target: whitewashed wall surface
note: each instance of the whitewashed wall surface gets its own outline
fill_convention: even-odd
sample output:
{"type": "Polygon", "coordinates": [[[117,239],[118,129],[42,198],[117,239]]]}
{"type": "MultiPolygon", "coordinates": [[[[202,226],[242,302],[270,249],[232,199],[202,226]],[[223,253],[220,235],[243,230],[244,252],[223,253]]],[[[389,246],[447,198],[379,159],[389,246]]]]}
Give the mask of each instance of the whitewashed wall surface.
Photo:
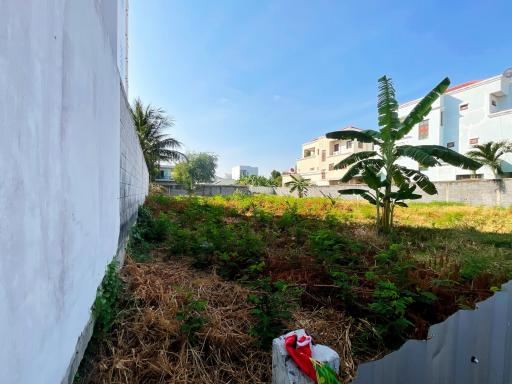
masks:
{"type": "Polygon", "coordinates": [[[90,309],[107,265],[117,252],[121,217],[134,216],[121,211],[140,203],[147,191],[147,173],[133,134],[122,143],[120,106],[124,103],[116,57],[116,49],[112,47],[108,33],[117,18],[106,11],[107,1],[93,0],[0,0],[0,193],[0,383],[59,383],[64,379],[79,337],[90,318],[90,309]],[[121,196],[121,150],[127,155],[123,163],[125,183],[129,183],[130,204],[123,204],[126,194],[121,196]]]}

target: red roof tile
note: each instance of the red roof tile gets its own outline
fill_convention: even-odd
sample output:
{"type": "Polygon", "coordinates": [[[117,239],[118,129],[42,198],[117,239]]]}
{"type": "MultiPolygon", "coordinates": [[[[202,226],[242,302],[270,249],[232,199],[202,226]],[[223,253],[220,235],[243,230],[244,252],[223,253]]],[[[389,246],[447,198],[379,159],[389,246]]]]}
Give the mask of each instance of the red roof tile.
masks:
{"type": "Polygon", "coordinates": [[[448,92],[449,92],[463,88],[474,84],[480,82],[480,80],[472,80],[458,85],[450,88],[445,91],[448,92]]]}

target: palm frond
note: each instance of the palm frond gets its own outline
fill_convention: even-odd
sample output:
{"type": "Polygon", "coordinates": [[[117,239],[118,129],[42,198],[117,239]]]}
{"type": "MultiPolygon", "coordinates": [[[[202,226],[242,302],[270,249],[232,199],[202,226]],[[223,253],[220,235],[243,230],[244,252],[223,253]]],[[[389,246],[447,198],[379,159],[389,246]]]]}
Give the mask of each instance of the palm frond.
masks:
{"type": "Polygon", "coordinates": [[[481,167],[483,165],[478,162],[472,159],[450,149],[442,146],[436,145],[421,145],[415,147],[430,155],[440,159],[451,165],[459,167],[464,169],[475,170],[481,167]]]}
{"type": "Polygon", "coordinates": [[[437,189],[427,176],[419,171],[410,169],[402,166],[398,166],[399,170],[407,177],[411,180],[421,189],[428,194],[433,195],[438,193],[437,189]]]}
{"type": "Polygon", "coordinates": [[[422,196],[418,194],[413,193],[417,187],[414,185],[410,186],[405,186],[401,187],[398,191],[392,192],[390,194],[390,198],[396,201],[403,200],[411,200],[418,199],[422,198],[422,196]]]}
{"type": "Polygon", "coordinates": [[[344,175],[341,180],[343,182],[347,182],[357,175],[361,174],[366,167],[370,167],[374,173],[378,173],[384,165],[384,161],[381,159],[372,158],[368,159],[362,160],[352,166],[344,175]]]}
{"type": "Polygon", "coordinates": [[[474,160],[479,162],[483,165],[489,166],[490,168],[498,174],[502,174],[503,172],[501,165],[502,160],[500,158],[506,153],[512,152],[512,149],[507,141],[499,141],[497,142],[489,142],[473,146],[473,150],[466,153],[466,156],[474,160]]]}
{"type": "Polygon", "coordinates": [[[380,177],[376,174],[378,173],[374,171],[372,167],[365,167],[362,172],[363,181],[373,190],[377,190],[382,187],[386,185],[386,181],[381,181],[380,177]]]}
{"type": "Polygon", "coordinates": [[[368,190],[356,188],[352,188],[350,189],[346,189],[340,190],[338,191],[340,195],[358,195],[362,197],[369,202],[374,205],[376,205],[376,201],[375,196],[371,194],[368,190]]]}
{"type": "Polygon", "coordinates": [[[395,147],[395,155],[398,157],[407,157],[412,159],[416,161],[421,165],[426,166],[436,166],[440,164],[436,158],[423,150],[417,146],[405,145],[395,147]]]}
{"type": "Polygon", "coordinates": [[[422,121],[427,114],[431,111],[432,104],[443,94],[450,85],[450,81],[448,77],[446,77],[419,102],[408,115],[403,122],[395,138],[396,140],[403,138],[406,134],[410,132],[414,125],[422,121]]]}
{"type": "Polygon", "coordinates": [[[400,168],[395,165],[393,165],[392,170],[392,178],[394,183],[400,188],[404,186],[409,184],[409,178],[403,175],[400,169],[400,168]]]}
{"type": "Polygon", "coordinates": [[[398,129],[400,124],[397,111],[398,109],[398,103],[395,96],[395,91],[391,79],[383,75],[378,81],[379,82],[378,105],[378,123],[381,128],[381,135],[384,140],[389,139],[394,131],[398,129]]]}
{"type": "Polygon", "coordinates": [[[346,158],[342,160],[334,166],[334,169],[341,169],[358,161],[360,161],[366,159],[371,158],[378,155],[378,153],[374,151],[360,151],[362,152],[357,152],[350,155],[346,158]]]}
{"type": "Polygon", "coordinates": [[[326,134],[326,137],[330,139],[345,140],[356,140],[360,142],[377,144],[381,143],[380,136],[379,132],[371,130],[360,131],[350,130],[344,130],[340,131],[336,131],[332,132],[326,134]]]}
{"type": "Polygon", "coordinates": [[[174,120],[168,116],[163,109],[154,107],[149,104],[144,105],[138,97],[134,102],[131,108],[131,114],[139,139],[146,163],[151,172],[154,172],[159,161],[177,161],[186,159],[185,155],[177,150],[181,147],[181,143],[177,140],[164,133],[165,130],[174,126],[174,120]]]}

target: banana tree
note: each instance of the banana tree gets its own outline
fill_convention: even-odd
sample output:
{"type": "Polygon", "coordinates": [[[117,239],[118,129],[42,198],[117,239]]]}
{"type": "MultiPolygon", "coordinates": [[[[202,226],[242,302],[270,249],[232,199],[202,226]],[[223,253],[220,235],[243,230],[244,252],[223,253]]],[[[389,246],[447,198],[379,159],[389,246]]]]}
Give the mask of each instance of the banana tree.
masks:
{"type": "Polygon", "coordinates": [[[297,176],[291,175],[292,181],[286,183],[286,186],[292,187],[290,189],[290,193],[297,191],[299,199],[300,198],[302,198],[307,195],[309,188],[310,184],[309,180],[303,178],[299,175],[297,176]]]}
{"type": "Polygon", "coordinates": [[[395,205],[406,206],[404,200],[416,199],[422,196],[412,192],[418,187],[426,193],[431,195],[437,193],[437,189],[426,175],[415,169],[411,169],[399,164],[398,160],[403,157],[410,158],[422,166],[433,167],[441,165],[440,160],[452,165],[465,169],[475,170],[481,167],[480,163],[443,146],[435,145],[399,145],[399,140],[403,139],[431,110],[433,104],[448,87],[450,83],[448,78],[444,79],[417,104],[405,119],[401,121],[398,116],[398,103],[396,99],[394,87],[390,78],[384,76],[379,79],[378,108],[378,117],[379,131],[372,130],[356,131],[347,130],[331,132],[326,135],[329,139],[348,140],[356,140],[361,142],[374,144],[375,149],[370,151],[363,151],[352,154],[335,165],[334,169],[340,169],[351,166],[342,178],[340,182],[347,182],[357,176],[362,176],[363,180],[372,191],[359,188],[338,191],[342,194],[358,194],[376,206],[377,225],[383,232],[389,232],[393,225],[393,214],[395,205]],[[397,190],[393,192],[393,185],[397,190]]]}

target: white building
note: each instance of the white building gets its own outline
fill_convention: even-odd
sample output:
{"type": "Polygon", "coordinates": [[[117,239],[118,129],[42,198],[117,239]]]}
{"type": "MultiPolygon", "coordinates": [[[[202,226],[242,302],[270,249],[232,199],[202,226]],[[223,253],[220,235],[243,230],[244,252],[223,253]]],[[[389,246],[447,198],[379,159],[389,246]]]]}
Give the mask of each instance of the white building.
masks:
{"type": "Polygon", "coordinates": [[[258,167],[255,167],[243,165],[238,165],[233,167],[232,168],[232,172],[231,176],[233,180],[239,180],[240,178],[253,175],[256,176],[258,175],[258,167]]]}
{"type": "Polygon", "coordinates": [[[171,163],[164,161],[158,165],[159,169],[159,170],[155,178],[156,181],[172,181],[174,180],[172,174],[174,167],[171,163]]]}
{"type": "MultiPolygon", "coordinates": [[[[431,111],[422,122],[417,125],[399,144],[420,145],[430,144],[445,146],[463,154],[471,150],[473,145],[491,141],[512,140],[512,70],[508,70],[501,75],[482,80],[471,81],[448,89],[433,105],[431,111]]],[[[473,172],[447,165],[433,167],[423,171],[432,181],[457,180],[471,177],[473,172]]],[[[421,99],[417,99],[400,105],[398,112],[400,119],[404,119],[421,99]]],[[[510,176],[512,171],[512,154],[507,154],[502,157],[503,161],[502,167],[504,172],[510,176]]],[[[489,179],[494,177],[492,171],[485,166],[476,171],[476,177],[489,179]]],[[[419,169],[418,163],[408,159],[402,159],[402,164],[415,169],[419,169]]]]}

